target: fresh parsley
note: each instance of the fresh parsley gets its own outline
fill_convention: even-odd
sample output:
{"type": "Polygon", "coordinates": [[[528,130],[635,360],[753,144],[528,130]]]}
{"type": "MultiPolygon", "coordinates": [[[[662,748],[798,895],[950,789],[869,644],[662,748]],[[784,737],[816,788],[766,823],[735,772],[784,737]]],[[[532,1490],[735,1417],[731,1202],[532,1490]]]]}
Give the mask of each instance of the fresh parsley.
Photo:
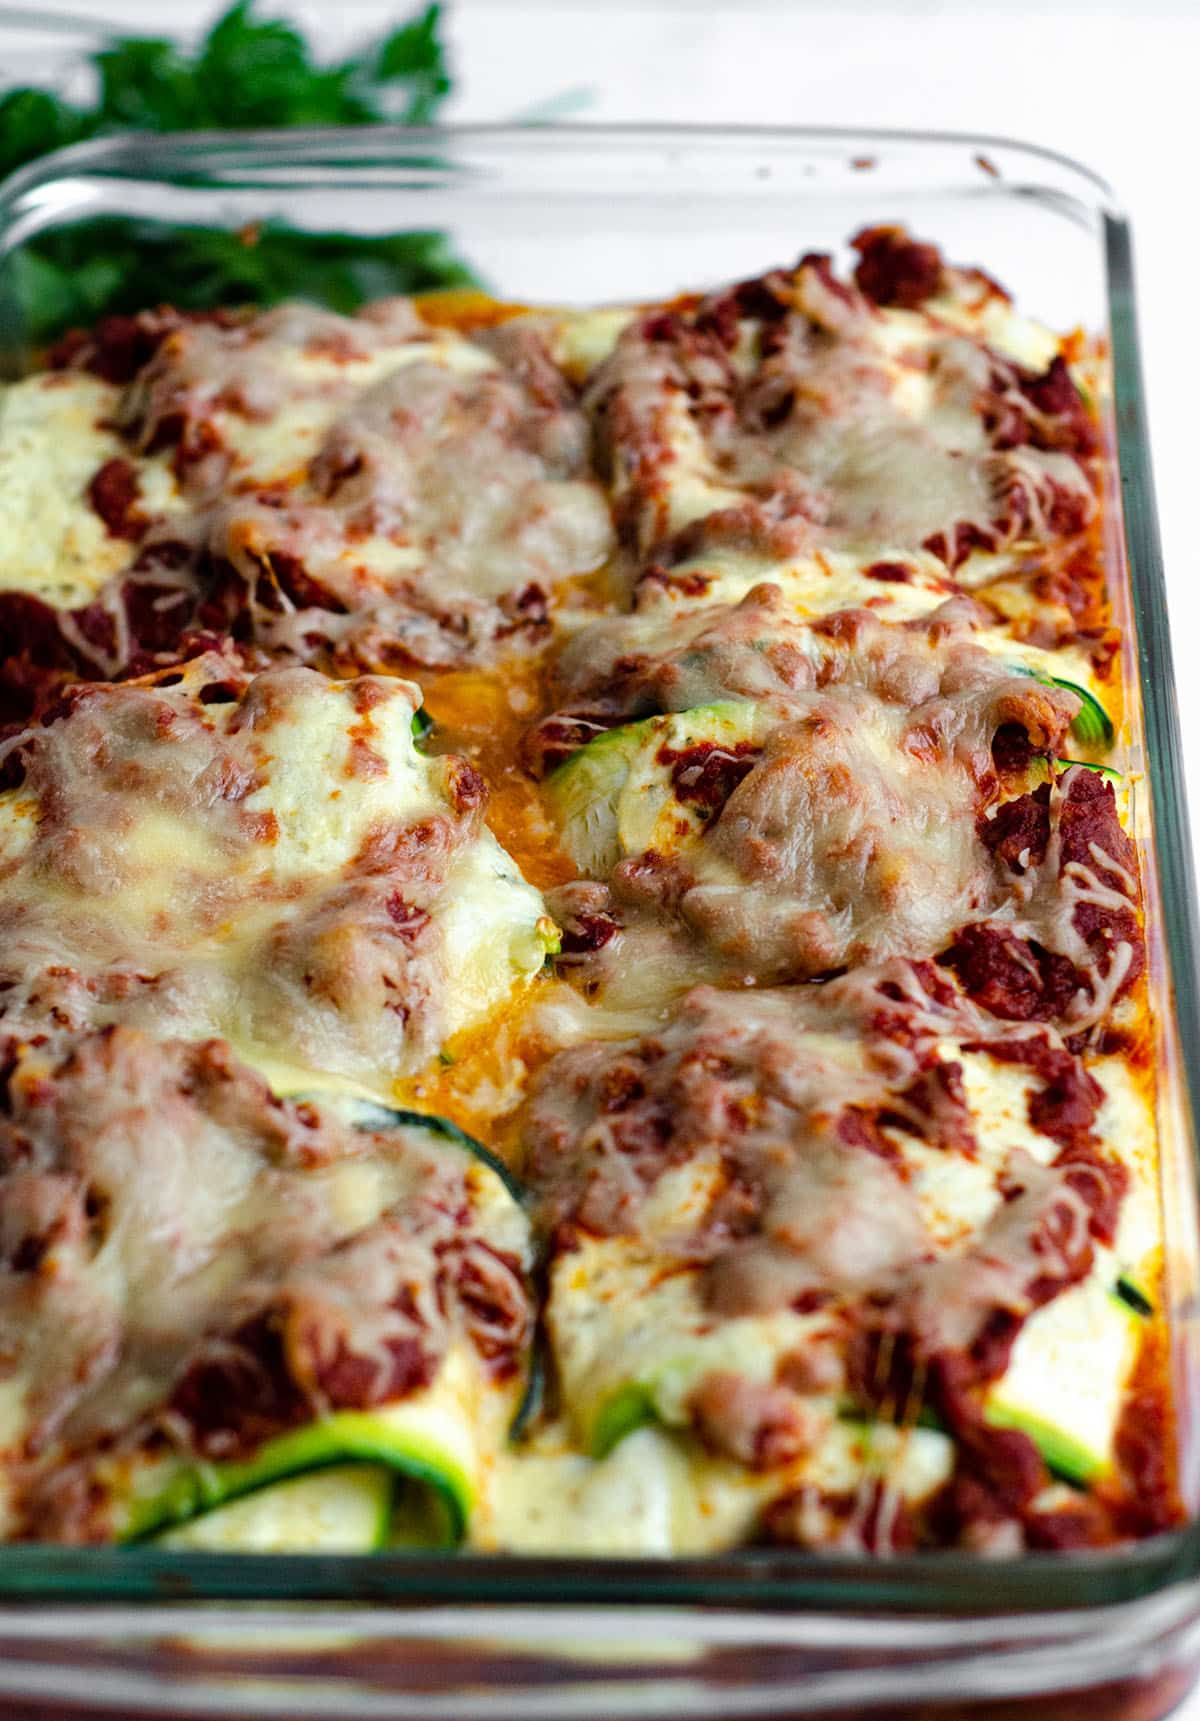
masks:
{"type": "MultiPolygon", "coordinates": [[[[0,97],[0,178],[52,150],[117,131],[430,123],[451,88],[437,4],[431,4],[341,63],[321,65],[301,32],[286,20],[257,17],[252,0],[236,0],[192,52],[167,39],[134,36],[115,39],[93,56],[97,88],[92,106],[72,105],[46,89],[17,88],[0,97]]],[[[347,312],[372,297],[470,284],[475,278],[439,232],[406,232],[375,239],[340,233],[303,233],[272,221],[236,232],[103,217],[54,231],[25,244],[7,263],[6,300],[28,343],[43,344],[67,327],[165,302],[190,308],[306,297],[347,312]]]]}

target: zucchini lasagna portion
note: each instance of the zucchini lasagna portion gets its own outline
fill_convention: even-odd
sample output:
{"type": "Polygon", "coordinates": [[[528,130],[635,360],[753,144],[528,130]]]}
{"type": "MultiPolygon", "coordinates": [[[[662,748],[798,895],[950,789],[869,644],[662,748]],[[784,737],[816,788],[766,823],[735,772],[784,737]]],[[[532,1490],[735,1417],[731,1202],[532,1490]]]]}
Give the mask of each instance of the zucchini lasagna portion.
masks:
{"type": "Polygon", "coordinates": [[[1167,1365],[1153,1027],[1146,991],[1134,732],[1106,568],[1105,354],[1079,331],[1061,338],[1022,318],[993,280],[890,227],[858,234],[847,273],[826,257],[658,306],[536,311],[459,294],[340,315],[304,306],[117,317],[67,340],[0,398],[0,1514],[8,1539],[352,1553],[400,1546],[664,1556],[757,1544],[850,1551],[1079,1549],[1150,1534],[1179,1520],[1167,1365]]]}

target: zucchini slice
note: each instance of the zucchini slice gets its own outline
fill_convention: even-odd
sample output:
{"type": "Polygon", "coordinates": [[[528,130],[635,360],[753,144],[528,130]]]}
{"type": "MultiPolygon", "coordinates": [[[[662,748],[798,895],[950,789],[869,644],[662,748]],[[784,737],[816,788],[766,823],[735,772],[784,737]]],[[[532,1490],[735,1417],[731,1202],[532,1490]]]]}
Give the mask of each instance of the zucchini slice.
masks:
{"type": "Polygon", "coordinates": [[[456,1544],[454,1522],[443,1495],[436,1491],[402,1482],[397,1486],[394,1476],[392,1502],[384,1545],[390,1549],[428,1550],[453,1548],[456,1544]]]}
{"type": "MultiPolygon", "coordinates": [[[[427,1131],[461,1148],[494,1173],[512,1198],[519,1203],[524,1201],[526,1194],[524,1187],[506,1163],[483,1144],[451,1121],[436,1114],[428,1114],[402,1108],[393,1108],[371,1100],[332,1095],[328,1096],[358,1129],[380,1131],[392,1128],[415,1128],[427,1131]]],[[[327,1097],[314,1091],[307,1096],[317,1100],[327,1097]]]]}
{"type": "Polygon", "coordinates": [[[546,1346],[545,1336],[539,1323],[531,1351],[525,1388],[515,1412],[508,1433],[510,1445],[519,1445],[526,1440],[545,1405],[547,1379],[546,1346]]]}
{"type": "Polygon", "coordinates": [[[1081,710],[1072,721],[1071,730],[1084,745],[1101,750],[1111,748],[1115,739],[1115,729],[1111,719],[1100,700],[1087,688],[1073,681],[1030,668],[1026,665],[1011,664],[1012,673],[1028,676],[1046,685],[1056,686],[1076,695],[1081,700],[1081,710]]]}
{"type": "MultiPolygon", "coordinates": [[[[136,1542],[155,1535],[166,1546],[323,1547],[362,1551],[384,1544],[367,1504],[387,1496],[389,1546],[455,1546],[465,1534],[492,1456],[503,1445],[521,1387],[519,1381],[498,1386],[468,1339],[453,1343],[431,1385],[402,1399],[362,1411],[340,1410],[269,1439],[246,1460],[210,1462],[178,1453],[135,1460],[98,1478],[112,1499],[116,1539],[136,1542]],[[329,1528],[339,1490],[347,1497],[342,1529],[329,1528]],[[189,1526],[184,1540],[174,1526],[189,1526]]],[[[420,1129],[444,1138],[449,1152],[466,1152],[486,1170],[471,1199],[484,1203],[517,1250],[526,1251],[528,1223],[519,1209],[521,1188],[503,1163],[450,1121],[433,1115],[393,1109],[355,1095],[313,1092],[309,1094],[363,1130],[420,1129]]]]}
{"type": "Polygon", "coordinates": [[[749,701],[728,701],[651,718],[601,734],[550,774],[544,789],[564,847],[584,875],[604,877],[624,855],[675,852],[702,834],[711,814],[705,807],[680,793],[674,767],[691,749],[758,746],[770,722],[760,707],[749,701]]]}
{"type": "Polygon", "coordinates": [[[1111,1283],[1102,1273],[1046,1304],[1031,1317],[1018,1335],[1006,1373],[988,1390],[984,1415],[993,1426],[1019,1429],[1033,1440],[1051,1471],[1067,1481],[1084,1487],[1111,1470],[1116,1430],[1141,1337],[1141,1316],[1113,1293],[1111,1283]]]}
{"type": "Polygon", "coordinates": [[[384,1547],[390,1540],[395,1479],[392,1471],[380,1465],[341,1465],[279,1483],[236,1500],[155,1538],[155,1545],[167,1549],[224,1552],[297,1552],[368,1553],[384,1547]]]}
{"type": "Polygon", "coordinates": [[[1063,772],[1075,766],[1097,773],[1115,784],[1124,782],[1123,773],[1113,767],[1100,763],[1090,761],[1067,758],[1059,758],[1054,761],[1058,769],[1063,772]]]}
{"type": "MultiPolygon", "coordinates": [[[[804,1345],[827,1322],[823,1316],[786,1311],[714,1320],[701,1294],[699,1270],[622,1238],[585,1238],[551,1265],[546,1323],[562,1408],[580,1448],[594,1458],[603,1458],[637,1429],[653,1421],[672,1429],[690,1425],[689,1399],[707,1374],[726,1371],[760,1383],[772,1380],[780,1357],[804,1345]]],[[[833,1421],[836,1406],[830,1401],[827,1412],[833,1421]]]]}
{"type": "Polygon", "coordinates": [[[1151,1298],[1128,1276],[1123,1275],[1117,1280],[1113,1294],[1138,1315],[1147,1319],[1155,1314],[1155,1306],[1151,1298]]]}
{"type": "Polygon", "coordinates": [[[601,734],[559,766],[548,777],[543,789],[559,830],[562,845],[582,874],[601,877],[608,873],[621,857],[617,824],[617,800],[634,756],[646,741],[657,718],[622,727],[601,734]]]}
{"type": "Polygon", "coordinates": [[[248,1460],[209,1462],[178,1456],[144,1461],[112,1483],[119,1541],[139,1541],[173,1526],[182,1525],[280,1483],[351,1463],[385,1471],[437,1496],[445,1512],[448,1540],[455,1544],[463,1538],[479,1490],[486,1438],[483,1370],[460,1347],[450,1352],[430,1387],[396,1403],[364,1411],[340,1411],[268,1440],[248,1460]]]}
{"type": "Polygon", "coordinates": [[[640,1382],[622,1388],[604,1403],[593,1423],[591,1432],[590,1453],[594,1459],[603,1459],[628,1435],[647,1425],[659,1423],[661,1419],[652,1391],[640,1382]]]}
{"type": "Polygon", "coordinates": [[[1055,684],[1077,695],[1082,701],[1081,710],[1071,724],[1072,730],[1084,744],[1101,749],[1108,749],[1113,745],[1115,738],[1115,729],[1111,719],[1099,699],[1087,689],[1077,684],[1061,678],[1055,678],[1055,684]]]}

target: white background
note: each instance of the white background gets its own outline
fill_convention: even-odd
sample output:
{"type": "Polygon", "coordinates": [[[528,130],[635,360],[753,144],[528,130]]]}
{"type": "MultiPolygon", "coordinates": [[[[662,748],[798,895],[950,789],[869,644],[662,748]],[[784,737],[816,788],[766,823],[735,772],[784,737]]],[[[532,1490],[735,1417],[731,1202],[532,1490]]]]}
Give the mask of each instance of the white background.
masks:
{"type": "MultiPolygon", "coordinates": [[[[1101,171],[1114,185],[1134,224],[1150,413],[1192,806],[1200,814],[1200,593],[1194,512],[1200,504],[1200,344],[1200,241],[1197,237],[1197,171],[1200,166],[1200,0],[1064,6],[875,3],[846,0],[838,7],[783,1],[717,5],[694,0],[639,5],[638,0],[448,0],[448,27],[458,84],[450,116],[483,120],[522,116],[564,92],[587,91],[586,118],[859,125],[994,133],[1053,147],[1101,171]]],[[[406,0],[343,0],[334,14],[327,0],[259,0],[263,10],[290,10],[333,48],[375,28],[406,6],[406,0]]],[[[208,7],[183,0],[111,0],[108,6],[70,0],[70,13],[161,31],[184,31],[207,16],[208,7]]],[[[1200,1721],[1199,1696],[1182,1710],[1178,1721],[1200,1721]]]]}

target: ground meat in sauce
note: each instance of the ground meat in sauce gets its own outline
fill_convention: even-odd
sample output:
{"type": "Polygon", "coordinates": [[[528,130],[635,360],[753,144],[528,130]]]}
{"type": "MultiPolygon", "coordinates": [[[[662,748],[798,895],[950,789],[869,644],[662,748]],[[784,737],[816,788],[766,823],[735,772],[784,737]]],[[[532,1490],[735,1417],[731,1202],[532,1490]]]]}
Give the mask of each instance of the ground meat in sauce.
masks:
{"type": "Polygon", "coordinates": [[[1088,980],[1069,959],[1017,935],[1005,927],[985,922],[965,927],[939,960],[955,971],[968,994],[993,1015],[1011,1021],[1050,1020],[1064,1015],[1088,980]]]}
{"type": "MultiPolygon", "coordinates": [[[[131,453],[107,462],[89,486],[90,501],[112,536],[144,541],[130,572],[154,565],[165,528],[152,533],[137,507],[137,459],[166,455],[181,490],[167,546],[182,553],[171,602],[154,611],[152,639],[130,618],[83,672],[123,673],[138,650],[177,651],[188,632],[217,622],[273,653],[340,673],[434,667],[496,657],[546,641],[559,582],[594,572],[611,548],[610,515],[589,468],[587,423],[535,324],[478,333],[464,342],[469,359],[459,372],[419,357],[361,384],[362,361],[395,352],[397,361],[436,333],[400,300],[347,317],[294,305],[237,314],[181,314],[166,310],[104,320],[93,333],[68,336],[50,356],[60,370],[86,370],[123,390],[113,417],[131,453]],[[283,363],[291,344],[332,366],[321,391],[329,403],[328,424],[295,475],[257,469],[242,448],[245,424],[265,424],[296,403],[304,412],[315,393],[283,363]]],[[[99,600],[106,623],[122,602],[122,575],[116,575],[99,600]]]]}
{"type": "Polygon", "coordinates": [[[854,273],[856,286],[877,305],[895,305],[908,309],[916,308],[939,291],[943,276],[942,257],[936,246],[911,240],[901,228],[881,226],[861,230],[851,242],[859,258],[854,273]]]}
{"type": "Polygon", "coordinates": [[[95,511],[103,521],[110,535],[135,542],[143,535],[147,522],[138,509],[140,491],[136,469],[126,459],[114,458],[106,463],[98,470],[88,486],[88,497],[95,511]]]}
{"type": "MultiPolygon", "coordinates": [[[[807,671],[786,694],[776,689],[754,718],[762,739],[660,743],[654,755],[680,805],[701,816],[677,847],[624,854],[607,880],[618,900],[672,916],[696,947],[693,972],[750,975],[762,983],[801,980],[894,953],[923,958],[940,950],[965,918],[991,908],[1000,888],[988,855],[1012,840],[1013,814],[1001,805],[994,821],[978,810],[1001,791],[988,751],[997,728],[1020,721],[1040,745],[1056,745],[1070,720],[1074,700],[997,668],[966,642],[892,641],[871,616],[847,611],[812,626],[825,660],[802,653],[807,671]]],[[[714,666],[729,664],[745,615],[726,629],[714,666]]],[[[773,595],[756,611],[760,622],[777,614],[773,595]]],[[[543,723],[536,743],[543,751],[554,730],[543,723]]],[[[704,677],[693,649],[687,674],[704,677]]]]}
{"type": "Polygon", "coordinates": [[[762,750],[755,743],[741,742],[724,744],[702,742],[679,750],[663,745],[656,754],[657,762],[669,767],[671,783],[676,797],[682,804],[695,808],[705,817],[712,817],[723,807],[736,787],[752,769],[762,750]]]}
{"type": "Polygon", "coordinates": [[[1016,873],[1021,873],[1044,860],[1050,836],[1050,785],[1043,784],[1030,793],[1003,803],[978,820],[977,829],[981,841],[995,858],[1016,873]]]}

